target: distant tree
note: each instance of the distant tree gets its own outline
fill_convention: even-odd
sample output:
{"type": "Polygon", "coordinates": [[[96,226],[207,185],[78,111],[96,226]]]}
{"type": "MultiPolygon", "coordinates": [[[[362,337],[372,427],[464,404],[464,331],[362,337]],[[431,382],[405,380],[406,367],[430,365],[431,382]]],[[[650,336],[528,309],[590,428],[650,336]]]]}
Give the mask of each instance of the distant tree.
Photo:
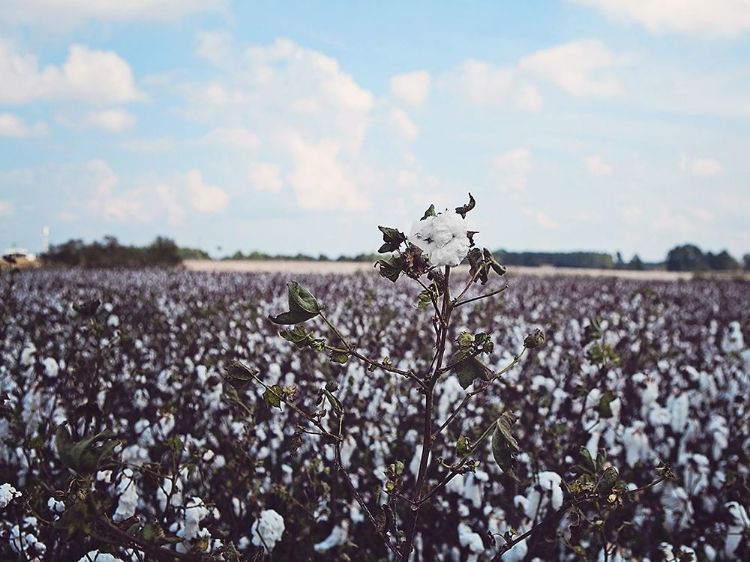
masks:
{"type": "Polygon", "coordinates": [[[713,270],[722,271],[735,271],[740,269],[740,265],[735,258],[730,255],[725,249],[720,254],[713,254],[709,251],[706,255],[706,260],[709,268],[713,270]]]}
{"type": "Polygon", "coordinates": [[[623,259],[622,255],[620,251],[616,251],[615,265],[615,269],[623,269],[627,267],[623,259]]]}
{"type": "Polygon", "coordinates": [[[645,270],[645,265],[637,254],[635,254],[629,263],[627,268],[631,270],[641,271],[645,270]]]}
{"type": "Polygon", "coordinates": [[[750,271],[750,253],[743,255],[743,269],[746,271],[750,271]]]}
{"type": "Polygon", "coordinates": [[[158,237],[153,243],[145,249],[145,264],[151,266],[174,266],[180,264],[182,260],[179,254],[179,247],[170,239],[162,237],[158,237]]]}
{"type": "Polygon", "coordinates": [[[210,259],[210,255],[203,250],[196,248],[183,247],[179,248],[179,256],[184,260],[193,259],[210,259]]]}
{"type": "Polygon", "coordinates": [[[666,260],[666,268],[670,271],[705,271],[708,267],[705,255],[697,246],[690,244],[678,246],[669,251],[666,260]]]}
{"type": "Polygon", "coordinates": [[[121,245],[114,236],[105,236],[102,241],[85,244],[80,240],[71,240],[60,245],[52,246],[47,253],[42,255],[42,260],[45,265],[56,267],[111,268],[166,267],[174,266],[180,264],[182,260],[179,253],[179,249],[173,241],[167,238],[159,237],[150,245],[145,248],[121,245]]]}

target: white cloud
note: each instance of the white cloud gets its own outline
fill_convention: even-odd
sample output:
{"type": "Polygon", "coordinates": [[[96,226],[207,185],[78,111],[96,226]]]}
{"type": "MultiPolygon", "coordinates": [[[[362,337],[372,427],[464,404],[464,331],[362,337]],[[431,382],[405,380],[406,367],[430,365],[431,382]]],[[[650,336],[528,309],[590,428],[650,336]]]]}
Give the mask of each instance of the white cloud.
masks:
{"type": "Polygon", "coordinates": [[[122,132],[134,126],[137,120],[135,115],[123,109],[111,109],[113,110],[90,111],[85,113],[81,116],[73,118],[65,115],[59,115],[55,118],[59,123],[66,127],[73,129],[97,129],[117,133],[122,132]]]}
{"type": "Polygon", "coordinates": [[[398,108],[392,108],[390,112],[390,123],[400,136],[409,141],[415,141],[419,134],[419,128],[411,121],[406,112],[398,108]]]}
{"type": "Polygon", "coordinates": [[[202,138],[202,142],[210,144],[220,144],[246,150],[255,150],[262,144],[257,135],[243,127],[226,128],[224,127],[217,127],[212,130],[202,138]]]}
{"type": "Polygon", "coordinates": [[[195,51],[197,55],[210,61],[217,66],[222,66],[231,60],[233,53],[233,38],[230,33],[223,31],[213,31],[209,32],[200,32],[198,35],[198,45],[195,51]]]}
{"type": "Polygon", "coordinates": [[[119,179],[106,162],[100,159],[96,159],[88,162],[85,167],[84,176],[87,186],[94,196],[100,197],[110,195],[119,181],[119,179]]]}
{"type": "Polygon", "coordinates": [[[559,224],[555,221],[549,218],[547,214],[541,211],[537,211],[535,214],[535,218],[537,222],[542,228],[547,229],[554,229],[558,228],[559,224]]]}
{"type": "Polygon", "coordinates": [[[189,14],[203,11],[228,13],[227,0],[132,0],[119,2],[110,0],[4,0],[0,4],[0,20],[21,24],[57,29],[70,29],[81,25],[90,20],[108,21],[175,21],[189,14]]]}
{"type": "Polygon", "coordinates": [[[125,150],[136,152],[146,152],[165,151],[172,150],[176,145],[175,140],[171,137],[156,137],[154,138],[134,138],[123,141],[118,144],[119,147],[125,150]]]}
{"type": "Polygon", "coordinates": [[[441,85],[445,88],[457,92],[474,105],[500,105],[507,95],[513,82],[515,73],[514,69],[499,67],[487,62],[474,59],[468,59],[458,66],[441,77],[441,85]]]}
{"type": "Polygon", "coordinates": [[[160,183],[153,188],[158,200],[161,204],[167,214],[169,225],[176,225],[182,222],[185,212],[184,208],[179,202],[179,198],[174,188],[164,183],[160,183]]]}
{"type": "Polygon", "coordinates": [[[28,126],[18,117],[10,113],[0,113],[0,137],[9,137],[24,138],[45,136],[48,132],[46,125],[42,122],[37,122],[32,126],[28,126]]]}
{"type": "Polygon", "coordinates": [[[329,210],[333,209],[358,210],[370,209],[370,201],[358,192],[354,180],[339,160],[340,144],[332,139],[323,139],[317,143],[304,140],[299,134],[289,134],[285,142],[295,164],[294,170],[287,175],[288,182],[294,188],[298,205],[305,210],[329,210]]]}
{"type": "Polygon", "coordinates": [[[552,82],[570,94],[576,96],[596,96],[607,97],[622,94],[623,89],[614,75],[607,71],[621,62],[614,54],[597,39],[575,41],[538,51],[521,59],[519,63],[520,68],[552,82]]]}
{"type": "Polygon", "coordinates": [[[283,186],[283,182],[281,178],[279,166],[274,164],[257,162],[250,165],[250,169],[248,174],[248,178],[253,185],[255,189],[261,191],[280,192],[283,186]]]}
{"type": "Polygon", "coordinates": [[[750,30],[750,2],[746,0],[571,0],[576,3],[597,8],[610,17],[621,20],[638,22],[653,33],[670,32],[689,32],[725,36],[737,35],[750,30]]]}
{"type": "Polygon", "coordinates": [[[174,88],[185,96],[188,107],[184,112],[189,118],[205,122],[230,123],[234,126],[248,125],[263,138],[272,139],[290,130],[301,131],[306,137],[315,139],[332,138],[337,140],[345,153],[357,157],[371,121],[375,102],[373,94],[359,85],[350,74],[343,71],[335,59],[313,50],[302,47],[287,39],[277,39],[269,45],[238,45],[233,48],[231,57],[219,67],[219,72],[211,82],[185,83],[174,88]]]}
{"type": "Polygon", "coordinates": [[[642,218],[644,214],[641,208],[635,205],[630,205],[622,209],[622,215],[624,220],[629,223],[637,222],[642,218]]]}
{"type": "Polygon", "coordinates": [[[522,190],[526,188],[529,174],[532,168],[532,154],[528,149],[520,148],[512,151],[495,156],[492,161],[493,166],[495,170],[499,175],[497,183],[502,191],[518,190],[522,190]]]}
{"type": "Polygon", "coordinates": [[[724,168],[717,160],[709,158],[698,158],[692,160],[690,163],[690,172],[694,175],[700,177],[710,177],[715,176],[722,172],[724,168]]]}
{"type": "Polygon", "coordinates": [[[543,99],[540,93],[535,87],[527,83],[522,83],[517,87],[514,97],[515,106],[522,111],[532,112],[536,112],[541,110],[543,106],[543,99]]]}
{"type": "Polygon", "coordinates": [[[194,209],[202,213],[213,214],[220,213],[226,209],[229,200],[225,191],[219,187],[206,184],[203,180],[201,172],[196,169],[188,171],[186,179],[190,203],[194,209]]]}
{"type": "Polygon", "coordinates": [[[8,217],[13,216],[15,212],[15,208],[13,203],[9,201],[0,200],[0,216],[8,217]]]}
{"type": "Polygon", "coordinates": [[[430,94],[432,79],[429,72],[422,70],[408,73],[399,74],[392,77],[389,82],[390,90],[392,94],[401,100],[413,106],[420,106],[424,104],[430,94]]]}
{"type": "Polygon", "coordinates": [[[51,100],[72,99],[84,101],[94,105],[110,105],[145,100],[146,96],[136,88],[130,65],[113,51],[94,50],[82,45],[71,45],[65,62],[60,67],[49,65],[40,70],[36,56],[17,52],[11,43],[0,40],[0,92],[0,104],[21,104],[36,100],[51,100]]]}
{"type": "Polygon", "coordinates": [[[611,174],[613,170],[612,166],[603,162],[600,156],[596,155],[591,155],[583,158],[583,160],[589,173],[596,176],[606,176],[611,174]]]}

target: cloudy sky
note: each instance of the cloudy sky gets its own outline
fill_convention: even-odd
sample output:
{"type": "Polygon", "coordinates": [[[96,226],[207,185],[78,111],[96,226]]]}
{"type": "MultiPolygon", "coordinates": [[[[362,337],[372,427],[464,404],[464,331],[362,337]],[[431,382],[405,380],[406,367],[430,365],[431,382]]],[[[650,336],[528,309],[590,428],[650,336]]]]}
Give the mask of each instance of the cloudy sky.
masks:
{"type": "Polygon", "coordinates": [[[272,253],[347,254],[376,251],[380,241],[377,224],[407,229],[431,202],[440,209],[464,204],[470,191],[479,203],[469,217],[479,245],[512,250],[562,251],[597,250],[660,261],[673,246],[690,241],[711,252],[726,248],[738,258],[750,251],[750,0],[575,0],[415,2],[168,0],[1,0],[0,5],[0,248],[19,245],[38,252],[46,224],[52,245],[77,237],[89,242],[109,234],[128,244],[147,244],[159,234],[218,255],[255,249],[272,253]]]}

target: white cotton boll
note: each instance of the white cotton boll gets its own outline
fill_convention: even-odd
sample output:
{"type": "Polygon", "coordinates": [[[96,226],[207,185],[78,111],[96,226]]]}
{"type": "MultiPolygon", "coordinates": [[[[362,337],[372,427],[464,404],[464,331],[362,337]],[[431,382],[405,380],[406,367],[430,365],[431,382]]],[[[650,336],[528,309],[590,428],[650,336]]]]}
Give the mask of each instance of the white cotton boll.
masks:
{"type": "Polygon", "coordinates": [[[650,448],[648,438],[644,433],[645,423],[641,421],[635,421],[633,425],[625,429],[622,438],[623,445],[626,451],[626,463],[632,468],[639,462],[647,460],[650,452],[650,448]]]}
{"type": "Polygon", "coordinates": [[[261,511],[259,519],[254,522],[251,528],[252,544],[258,547],[262,546],[267,553],[273,550],[277,542],[281,540],[285,527],[283,517],[273,509],[261,511]]]}
{"type": "Polygon", "coordinates": [[[115,522],[123,521],[135,515],[139,497],[136,483],[133,479],[133,471],[127,467],[123,472],[121,479],[117,487],[117,491],[120,495],[119,501],[117,509],[112,518],[115,522]]]}
{"type": "Polygon", "coordinates": [[[331,549],[346,543],[348,539],[348,522],[344,522],[342,526],[335,525],[327,538],[320,542],[315,544],[313,547],[316,552],[325,552],[331,549]]]}
{"type": "Polygon", "coordinates": [[[42,361],[44,367],[45,373],[48,377],[56,378],[59,372],[59,366],[57,361],[54,358],[48,357],[42,361]]]}
{"type": "Polygon", "coordinates": [[[504,554],[502,558],[503,562],[521,562],[525,559],[528,552],[528,548],[527,539],[525,539],[516,544],[509,550],[504,554]]]}
{"type": "Polygon", "coordinates": [[[727,535],[725,540],[724,552],[728,560],[732,558],[734,553],[738,547],[743,537],[744,530],[750,526],[750,520],[744,507],[735,501],[725,503],[725,506],[733,518],[727,530],[727,535]]]}
{"type": "Polygon", "coordinates": [[[465,479],[463,474],[458,474],[453,478],[446,484],[445,489],[447,492],[452,493],[462,494],[465,486],[465,479]]]}
{"type": "Polygon", "coordinates": [[[464,218],[452,211],[447,211],[443,213],[415,222],[408,238],[409,242],[420,248],[426,255],[431,265],[437,267],[446,265],[455,267],[461,263],[468,253],[469,249],[468,229],[464,218]]]}
{"type": "Polygon", "coordinates": [[[671,426],[673,430],[678,433],[682,432],[688,422],[689,406],[689,397],[685,392],[676,397],[672,396],[671,395],[667,403],[667,407],[670,411],[672,416],[671,426]]]}
{"type": "Polygon", "coordinates": [[[97,550],[90,551],[84,556],[80,558],[78,562],[124,562],[123,560],[109,553],[102,553],[97,550]]]}
{"type": "Polygon", "coordinates": [[[23,350],[21,356],[21,365],[28,367],[34,364],[36,358],[36,354],[37,348],[32,344],[28,344],[23,350]]]}
{"type": "Polygon", "coordinates": [[[601,436],[601,431],[595,430],[591,432],[591,435],[586,445],[586,448],[592,457],[596,457],[598,451],[599,443],[601,436]]]}
{"type": "Polygon", "coordinates": [[[344,468],[349,467],[352,455],[357,448],[357,444],[354,438],[349,434],[344,440],[341,446],[341,463],[344,468]]]}
{"type": "Polygon", "coordinates": [[[651,425],[658,427],[669,425],[671,422],[671,412],[665,408],[662,407],[657,404],[652,404],[650,409],[648,418],[651,425]]]}
{"type": "Polygon", "coordinates": [[[739,352],[743,350],[745,346],[744,339],[741,329],[740,323],[737,321],[732,321],[729,325],[729,329],[723,336],[721,345],[722,349],[725,353],[739,352]]]}
{"type": "Polygon", "coordinates": [[[117,328],[120,324],[120,320],[118,316],[114,314],[112,314],[108,317],[107,321],[107,325],[111,327],[117,328]]]}
{"type": "Polygon", "coordinates": [[[54,497],[50,497],[47,503],[48,509],[54,513],[61,513],[65,511],[65,503],[61,501],[56,500],[54,497]]]}
{"type": "Polygon", "coordinates": [[[202,500],[198,497],[192,497],[185,506],[184,524],[184,528],[177,535],[186,540],[190,540],[198,537],[203,534],[200,528],[200,521],[207,516],[209,512],[202,500]]]}
{"type": "Polygon", "coordinates": [[[466,523],[462,522],[458,524],[458,535],[459,541],[462,547],[468,547],[471,552],[476,554],[484,552],[485,548],[481,536],[473,531],[466,523]]]}
{"type": "Polygon", "coordinates": [[[21,492],[17,491],[13,486],[7,483],[3,483],[5,484],[0,485],[0,508],[5,508],[12,500],[21,496],[21,492]]]}
{"type": "Polygon", "coordinates": [[[728,445],[730,430],[726,420],[722,415],[717,415],[709,421],[707,428],[708,433],[713,434],[712,455],[715,460],[719,460],[728,445]]]}

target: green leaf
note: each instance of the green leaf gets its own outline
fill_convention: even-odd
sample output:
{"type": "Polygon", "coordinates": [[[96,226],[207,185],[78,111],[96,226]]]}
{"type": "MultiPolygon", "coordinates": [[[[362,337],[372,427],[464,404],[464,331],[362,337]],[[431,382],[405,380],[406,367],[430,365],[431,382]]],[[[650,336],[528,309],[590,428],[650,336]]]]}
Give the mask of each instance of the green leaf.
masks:
{"type": "Polygon", "coordinates": [[[614,466],[610,466],[604,471],[597,487],[597,491],[602,494],[607,494],[611,491],[615,484],[617,480],[619,473],[618,469],[614,466]]]}
{"type": "Polygon", "coordinates": [[[396,229],[388,227],[378,226],[378,228],[383,234],[384,243],[378,250],[379,253],[385,253],[397,251],[402,243],[406,242],[406,237],[403,233],[396,229]]]}
{"type": "Polygon", "coordinates": [[[470,450],[470,443],[468,438],[462,435],[461,435],[457,441],[456,446],[456,452],[459,457],[463,457],[469,454],[470,450]]]}
{"type": "Polygon", "coordinates": [[[524,340],[524,346],[528,349],[533,349],[539,347],[544,344],[545,340],[545,335],[542,330],[537,328],[534,332],[528,335],[524,340]]]}
{"type": "Polygon", "coordinates": [[[289,311],[276,316],[269,316],[270,320],[277,324],[289,325],[304,322],[318,315],[321,310],[319,303],[309,290],[302,286],[296,281],[287,282],[288,294],[289,311]]]}
{"type": "Polygon", "coordinates": [[[467,350],[460,350],[454,356],[451,363],[455,363],[454,370],[458,376],[459,384],[465,389],[469,387],[477,378],[487,381],[491,379],[493,372],[482,363],[477,357],[471,356],[467,356],[467,350]]]}
{"type": "Polygon", "coordinates": [[[225,368],[225,373],[224,380],[235,389],[244,390],[255,377],[260,372],[256,369],[252,369],[239,361],[233,361],[230,365],[225,368]]]}
{"type": "Polygon", "coordinates": [[[611,418],[613,415],[610,404],[616,399],[616,396],[611,390],[607,389],[603,394],[599,402],[598,407],[599,414],[604,418],[611,418]]]}
{"type": "Polygon", "coordinates": [[[283,388],[279,385],[273,385],[265,390],[263,397],[264,401],[269,408],[274,407],[281,409],[281,401],[280,397],[283,393],[283,388]]]}
{"type": "Polygon", "coordinates": [[[340,415],[343,413],[343,408],[341,403],[331,392],[324,388],[323,391],[326,398],[329,402],[334,410],[340,415]]]}
{"type": "Polygon", "coordinates": [[[432,304],[431,291],[427,290],[423,290],[423,291],[419,293],[417,305],[418,309],[424,308],[432,304]]]}
{"type": "Polygon", "coordinates": [[[592,473],[596,472],[596,465],[593,458],[588,450],[585,446],[581,446],[580,453],[584,460],[584,468],[588,471],[592,472],[592,473]]]}
{"type": "Polygon", "coordinates": [[[461,332],[461,333],[456,340],[458,344],[460,349],[467,349],[471,348],[475,341],[475,337],[471,334],[467,332],[461,332]]]}
{"type": "Polygon", "coordinates": [[[434,204],[431,204],[429,208],[426,210],[424,214],[420,220],[422,221],[428,218],[436,215],[434,204]]]}
{"type": "Polygon", "coordinates": [[[493,433],[491,446],[494,459],[500,468],[510,477],[515,481],[520,483],[520,480],[513,470],[513,466],[515,461],[515,457],[520,451],[517,441],[511,434],[511,430],[518,418],[511,412],[504,412],[501,416],[495,423],[495,429],[493,433]]]}
{"type": "Polygon", "coordinates": [[[396,281],[403,270],[403,263],[399,256],[392,255],[386,258],[378,260],[375,264],[376,267],[379,266],[379,274],[395,283],[396,281]]]}
{"type": "Polygon", "coordinates": [[[67,421],[56,427],[55,434],[56,438],[55,443],[58,454],[64,467],[71,469],[81,475],[92,474],[97,471],[101,464],[110,457],[119,441],[112,439],[116,435],[109,431],[104,431],[85,438],[78,442],[74,442],[66,426],[67,421]]]}
{"type": "Polygon", "coordinates": [[[330,355],[330,361],[337,363],[344,364],[348,361],[349,357],[349,353],[345,352],[333,351],[330,355]]]}

